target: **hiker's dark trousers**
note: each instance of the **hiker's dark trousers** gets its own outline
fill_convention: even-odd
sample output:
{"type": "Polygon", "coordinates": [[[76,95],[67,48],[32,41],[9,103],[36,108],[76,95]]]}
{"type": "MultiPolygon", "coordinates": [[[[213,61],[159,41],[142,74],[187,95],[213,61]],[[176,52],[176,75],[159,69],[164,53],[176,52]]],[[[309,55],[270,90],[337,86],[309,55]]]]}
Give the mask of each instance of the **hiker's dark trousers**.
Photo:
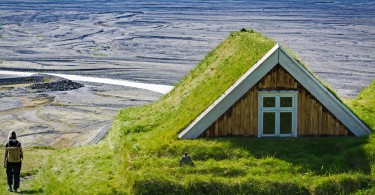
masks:
{"type": "Polygon", "coordinates": [[[13,185],[13,181],[14,181],[14,185],[13,187],[14,189],[18,189],[20,184],[20,175],[21,167],[22,163],[21,162],[17,163],[9,163],[8,161],[6,169],[7,177],[7,182],[9,186],[13,185]]]}

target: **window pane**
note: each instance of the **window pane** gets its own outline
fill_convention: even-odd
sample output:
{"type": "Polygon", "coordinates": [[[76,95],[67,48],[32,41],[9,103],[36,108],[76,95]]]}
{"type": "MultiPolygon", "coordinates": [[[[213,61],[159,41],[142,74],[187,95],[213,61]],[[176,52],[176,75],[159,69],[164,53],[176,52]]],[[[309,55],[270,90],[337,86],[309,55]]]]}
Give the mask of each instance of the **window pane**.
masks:
{"type": "Polygon", "coordinates": [[[275,107],[275,97],[263,97],[263,107],[275,107]]]}
{"type": "Polygon", "coordinates": [[[280,115],[280,134],[292,134],[292,112],[281,112],[280,115]]]}
{"type": "Polygon", "coordinates": [[[263,134],[275,134],[275,113],[273,112],[267,112],[263,113],[263,134]]]}
{"type": "Polygon", "coordinates": [[[293,100],[292,102],[293,98],[291,97],[280,97],[280,106],[283,107],[292,107],[293,105],[293,100]]]}

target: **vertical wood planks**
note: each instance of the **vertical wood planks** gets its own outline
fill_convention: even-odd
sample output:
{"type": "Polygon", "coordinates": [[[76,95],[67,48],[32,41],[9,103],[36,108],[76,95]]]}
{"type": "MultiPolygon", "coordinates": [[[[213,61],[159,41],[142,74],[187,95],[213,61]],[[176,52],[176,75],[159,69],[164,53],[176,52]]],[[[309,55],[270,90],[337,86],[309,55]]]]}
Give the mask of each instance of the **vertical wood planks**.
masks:
{"type": "Polygon", "coordinates": [[[223,131],[224,119],[224,115],[220,117],[218,121],[218,132],[217,136],[223,136],[223,131]]]}
{"type": "Polygon", "coordinates": [[[218,119],[216,122],[215,120],[215,125],[214,136],[218,136],[219,128],[219,126],[218,122],[219,124],[218,119]]]}
{"type": "Polygon", "coordinates": [[[253,123],[254,121],[253,125],[254,123],[253,127],[254,135],[257,136],[258,136],[258,105],[259,107],[258,102],[258,96],[257,91],[254,90],[254,99],[253,103],[254,105],[253,110],[254,112],[254,116],[253,123]]]}
{"type": "Polygon", "coordinates": [[[314,109],[314,124],[313,128],[314,132],[314,135],[318,136],[319,134],[319,107],[320,103],[315,99],[314,100],[314,104],[315,102],[314,109]]]}
{"type": "Polygon", "coordinates": [[[306,113],[306,109],[305,105],[306,99],[306,94],[304,90],[302,90],[301,95],[299,98],[301,98],[301,103],[302,104],[298,105],[298,109],[301,110],[301,115],[298,116],[300,119],[301,117],[300,122],[301,122],[300,127],[298,130],[302,131],[301,132],[300,134],[301,136],[306,135],[306,125],[305,127],[306,121],[305,122],[306,113]]]}
{"type": "Polygon", "coordinates": [[[257,129],[257,116],[255,111],[258,109],[256,105],[257,105],[257,94],[255,90],[251,90],[250,93],[250,108],[253,108],[251,109],[250,110],[250,135],[258,136],[257,135],[257,133],[255,133],[257,129]]]}
{"type": "Polygon", "coordinates": [[[235,110],[235,125],[233,129],[234,132],[233,135],[239,135],[239,131],[241,127],[240,124],[241,123],[240,119],[241,113],[240,114],[241,109],[240,111],[241,106],[240,101],[236,103],[235,110]]]}
{"type": "Polygon", "coordinates": [[[246,96],[244,102],[245,100],[245,111],[244,109],[245,114],[244,119],[245,117],[244,122],[244,136],[249,136],[250,134],[250,105],[250,92],[252,91],[250,91],[245,94],[246,96]]]}
{"type": "Polygon", "coordinates": [[[245,106],[246,102],[245,103],[246,95],[245,93],[245,97],[241,98],[240,103],[241,101],[240,114],[240,130],[239,135],[244,135],[244,133],[246,126],[245,112],[246,112],[245,106]]]}
{"type": "Polygon", "coordinates": [[[274,90],[277,89],[277,71],[278,73],[277,69],[274,69],[272,72],[272,87],[274,90]]]}
{"type": "Polygon", "coordinates": [[[227,135],[232,135],[232,130],[233,128],[232,129],[233,122],[232,122],[233,120],[232,115],[233,105],[229,110],[228,112],[227,110],[227,116],[228,124],[227,135]]]}
{"type": "Polygon", "coordinates": [[[318,110],[319,109],[318,113],[319,111],[318,116],[318,135],[322,133],[323,119],[323,108],[321,104],[317,105],[319,106],[318,110]]]}
{"type": "Polygon", "coordinates": [[[310,124],[311,108],[311,101],[310,96],[306,95],[305,112],[305,128],[304,126],[305,131],[305,135],[311,136],[310,128],[310,124]]]}
{"type": "Polygon", "coordinates": [[[229,133],[227,133],[228,127],[228,120],[227,113],[224,113],[224,121],[223,130],[223,134],[221,135],[225,136],[229,133]]]}

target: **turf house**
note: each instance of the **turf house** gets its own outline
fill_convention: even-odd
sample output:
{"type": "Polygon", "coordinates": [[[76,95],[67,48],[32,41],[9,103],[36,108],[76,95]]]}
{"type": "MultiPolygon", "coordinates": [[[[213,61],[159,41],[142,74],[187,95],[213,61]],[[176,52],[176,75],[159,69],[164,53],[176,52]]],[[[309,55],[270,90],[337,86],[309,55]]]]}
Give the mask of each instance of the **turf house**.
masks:
{"type": "MultiPolygon", "coordinates": [[[[375,131],[375,81],[360,92],[356,98],[343,100],[345,107],[341,102],[322,81],[316,78],[298,58],[282,48],[274,41],[250,29],[231,33],[174,86],[173,90],[157,101],[141,106],[131,106],[119,111],[107,136],[98,144],[57,150],[32,147],[26,161],[39,162],[28,168],[31,163],[25,163],[24,176],[31,174],[31,178],[24,181],[25,192],[42,194],[216,194],[375,194],[375,134],[364,135],[369,133],[367,126],[375,131]],[[178,162],[186,151],[191,157],[195,166],[184,166],[178,162]],[[365,127],[360,120],[364,120],[365,127]]],[[[3,179],[4,190],[7,185],[3,179]]]]}
{"type": "Polygon", "coordinates": [[[184,139],[194,139],[200,137],[248,136],[257,137],[289,137],[324,136],[364,136],[371,132],[369,128],[360,120],[329,90],[310,72],[290,55],[278,44],[277,44],[259,60],[242,76],[185,128],[177,137],[184,139]]]}

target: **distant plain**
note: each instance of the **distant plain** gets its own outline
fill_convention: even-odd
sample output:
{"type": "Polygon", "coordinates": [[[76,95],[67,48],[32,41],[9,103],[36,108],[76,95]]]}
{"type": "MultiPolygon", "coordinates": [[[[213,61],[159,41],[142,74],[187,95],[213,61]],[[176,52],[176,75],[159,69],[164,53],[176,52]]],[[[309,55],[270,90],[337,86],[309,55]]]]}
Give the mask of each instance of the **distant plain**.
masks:
{"type": "Polygon", "coordinates": [[[2,0],[0,4],[0,69],[49,71],[133,80],[152,83],[173,84],[195,66],[199,60],[227,36],[230,32],[244,28],[252,28],[272,38],[285,46],[291,48],[320,77],[334,88],[342,97],[353,97],[375,77],[375,1],[363,0],[358,1],[348,0],[332,1],[300,0],[278,1],[248,1],[240,0],[218,1],[193,1],[179,0],[175,1],[115,0],[108,1],[98,0],[2,0]]]}

